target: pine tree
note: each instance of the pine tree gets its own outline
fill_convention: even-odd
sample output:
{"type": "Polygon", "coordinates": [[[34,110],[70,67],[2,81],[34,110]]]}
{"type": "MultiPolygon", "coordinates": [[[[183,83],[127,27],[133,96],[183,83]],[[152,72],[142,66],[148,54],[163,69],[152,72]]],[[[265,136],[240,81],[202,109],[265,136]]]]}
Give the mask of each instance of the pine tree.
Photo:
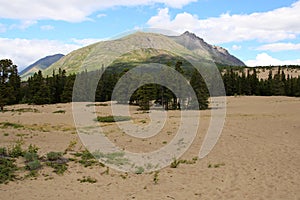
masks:
{"type": "Polygon", "coordinates": [[[194,90],[196,95],[199,107],[200,108],[195,108],[193,104],[194,104],[193,101],[195,101],[195,99],[192,99],[192,104],[193,105],[191,105],[193,109],[201,109],[199,110],[207,109],[208,107],[208,101],[209,93],[206,85],[203,78],[198,71],[198,70],[195,69],[192,75],[190,82],[190,84],[194,90]]]}
{"type": "Polygon", "coordinates": [[[14,104],[19,102],[20,98],[20,78],[18,74],[17,66],[12,64],[14,63],[9,59],[2,59],[4,60],[0,60],[0,108],[2,112],[4,110],[4,106],[8,104],[14,104]]]}

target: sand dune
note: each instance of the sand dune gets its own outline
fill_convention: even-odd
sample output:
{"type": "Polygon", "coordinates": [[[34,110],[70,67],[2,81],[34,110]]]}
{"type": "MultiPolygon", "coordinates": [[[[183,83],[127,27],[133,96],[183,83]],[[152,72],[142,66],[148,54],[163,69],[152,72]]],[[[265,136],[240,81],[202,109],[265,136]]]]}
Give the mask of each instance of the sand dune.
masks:
{"type": "MultiPolygon", "coordinates": [[[[41,169],[37,178],[14,181],[0,185],[0,199],[158,199],[260,199],[300,199],[300,133],[300,99],[285,97],[227,97],[227,113],[226,122],[221,137],[209,155],[193,164],[186,164],[182,163],[176,168],[167,167],[159,170],[157,184],[154,180],[154,173],[138,174],[127,174],[111,169],[106,174],[107,167],[96,166],[86,168],[79,163],[70,162],[66,173],[61,176],[57,175],[49,168],[45,167],[41,169]],[[89,176],[98,180],[95,184],[78,182],[84,176],[89,176]]],[[[64,151],[72,141],[78,141],[73,151],[79,151],[84,148],[77,136],[73,121],[71,104],[58,104],[43,106],[19,105],[7,107],[7,109],[34,108],[39,112],[10,112],[0,113],[0,123],[7,121],[22,124],[25,128],[20,129],[6,128],[0,129],[0,146],[10,146],[18,139],[23,138],[25,147],[30,144],[36,144],[40,149],[38,153],[42,155],[50,151],[64,151]],[[66,113],[52,113],[63,109],[66,113]]],[[[132,138],[119,132],[118,128],[113,125],[104,125],[105,131],[110,139],[122,147],[137,151],[151,151],[160,147],[171,140],[178,127],[177,111],[170,111],[168,114],[170,118],[161,133],[155,137],[143,140],[132,138]]],[[[180,158],[190,160],[197,156],[210,120],[210,111],[201,111],[200,127],[197,136],[189,150],[180,158]]],[[[136,112],[133,107],[132,115],[136,123],[148,123],[147,113],[136,112]]],[[[99,115],[106,115],[110,113],[109,106],[100,106],[96,108],[99,115]]]]}

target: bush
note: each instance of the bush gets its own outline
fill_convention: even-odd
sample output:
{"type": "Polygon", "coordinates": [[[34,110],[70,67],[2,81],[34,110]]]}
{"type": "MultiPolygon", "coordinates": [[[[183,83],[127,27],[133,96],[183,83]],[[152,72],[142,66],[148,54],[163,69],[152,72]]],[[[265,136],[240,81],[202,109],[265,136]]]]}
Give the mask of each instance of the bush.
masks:
{"type": "Polygon", "coordinates": [[[21,128],[25,127],[24,126],[20,124],[8,122],[3,122],[1,123],[0,124],[1,126],[2,124],[2,128],[6,128],[11,127],[16,129],[21,128]]]}
{"type": "Polygon", "coordinates": [[[39,160],[35,160],[28,162],[26,165],[26,169],[31,170],[29,171],[40,169],[42,165],[41,164],[39,160]]]}
{"type": "Polygon", "coordinates": [[[27,162],[35,161],[33,160],[38,160],[38,154],[33,152],[26,152],[24,156],[24,157],[27,162]]]}
{"type": "Polygon", "coordinates": [[[9,157],[10,156],[14,158],[17,158],[21,156],[24,156],[25,153],[22,148],[22,141],[17,141],[17,142],[12,148],[9,153],[9,157]]]}
{"type": "Polygon", "coordinates": [[[0,157],[7,157],[8,156],[7,149],[4,147],[0,147],[0,157]]]}
{"type": "Polygon", "coordinates": [[[89,176],[87,177],[83,177],[83,179],[76,179],[81,182],[80,183],[88,182],[89,183],[96,183],[97,181],[98,180],[89,176]]]}
{"type": "Polygon", "coordinates": [[[106,116],[102,117],[98,116],[97,119],[98,122],[103,122],[108,123],[122,121],[127,121],[131,120],[131,117],[127,116],[106,116]]]}
{"type": "Polygon", "coordinates": [[[54,114],[59,113],[65,114],[64,113],[67,111],[63,110],[58,110],[53,112],[54,114]]]}
{"type": "Polygon", "coordinates": [[[63,155],[62,152],[50,152],[48,153],[47,154],[47,159],[50,161],[55,161],[63,157],[61,156],[63,155]]]}
{"type": "Polygon", "coordinates": [[[177,168],[180,163],[180,161],[176,159],[174,159],[170,166],[172,168],[177,168]]]}
{"type": "Polygon", "coordinates": [[[39,149],[37,146],[30,144],[28,148],[28,152],[33,153],[37,153],[39,149]]]}
{"type": "Polygon", "coordinates": [[[63,175],[64,173],[67,169],[67,164],[65,163],[61,163],[49,162],[46,164],[54,169],[53,173],[54,172],[59,175],[63,175]]]}
{"type": "Polygon", "coordinates": [[[15,160],[7,158],[0,158],[0,184],[6,183],[15,179],[15,171],[17,171],[17,167],[14,162],[15,162],[15,160]]]}

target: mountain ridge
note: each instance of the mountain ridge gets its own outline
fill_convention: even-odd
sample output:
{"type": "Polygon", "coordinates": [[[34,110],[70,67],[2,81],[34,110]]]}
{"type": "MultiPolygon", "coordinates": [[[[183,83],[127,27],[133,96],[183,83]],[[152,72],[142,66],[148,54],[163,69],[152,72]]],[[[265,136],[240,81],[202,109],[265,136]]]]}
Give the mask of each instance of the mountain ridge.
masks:
{"type": "Polygon", "coordinates": [[[42,58],[38,60],[32,64],[31,64],[24,69],[19,73],[22,78],[23,79],[27,79],[25,78],[29,77],[40,70],[42,71],[46,69],[54,63],[58,61],[58,60],[64,56],[63,54],[53,54],[55,55],[50,55],[42,58]]]}
{"type": "MultiPolygon", "coordinates": [[[[53,71],[59,68],[66,70],[68,74],[75,73],[85,70],[91,71],[99,69],[104,66],[107,67],[111,65],[116,59],[124,63],[134,60],[135,58],[128,58],[128,52],[135,51],[139,49],[159,49],[169,53],[171,57],[175,54],[190,57],[196,57],[200,60],[209,60],[221,64],[237,66],[246,66],[243,62],[229,53],[226,49],[206,43],[204,40],[193,33],[188,32],[188,31],[178,36],[169,36],[157,33],[143,32],[139,31],[114,40],[101,41],[73,51],[60,59],[42,71],[44,75],[51,75],[53,71]],[[122,55],[127,55],[122,57],[122,55]]],[[[143,51],[131,55],[137,55],[141,58],[149,56],[150,55],[142,55],[143,51]]]]}

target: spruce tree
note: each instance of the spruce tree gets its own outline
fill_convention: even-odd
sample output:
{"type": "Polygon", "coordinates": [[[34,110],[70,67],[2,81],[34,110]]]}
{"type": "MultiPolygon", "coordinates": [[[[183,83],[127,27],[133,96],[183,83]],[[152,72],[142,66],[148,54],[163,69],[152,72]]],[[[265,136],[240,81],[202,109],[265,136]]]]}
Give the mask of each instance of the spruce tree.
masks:
{"type": "Polygon", "coordinates": [[[194,99],[192,99],[192,105],[191,105],[193,109],[201,109],[199,110],[207,109],[208,107],[208,101],[209,93],[207,87],[203,78],[196,68],[192,75],[190,82],[190,84],[194,90],[196,95],[199,107],[200,108],[195,108],[193,104],[194,99]]]}

